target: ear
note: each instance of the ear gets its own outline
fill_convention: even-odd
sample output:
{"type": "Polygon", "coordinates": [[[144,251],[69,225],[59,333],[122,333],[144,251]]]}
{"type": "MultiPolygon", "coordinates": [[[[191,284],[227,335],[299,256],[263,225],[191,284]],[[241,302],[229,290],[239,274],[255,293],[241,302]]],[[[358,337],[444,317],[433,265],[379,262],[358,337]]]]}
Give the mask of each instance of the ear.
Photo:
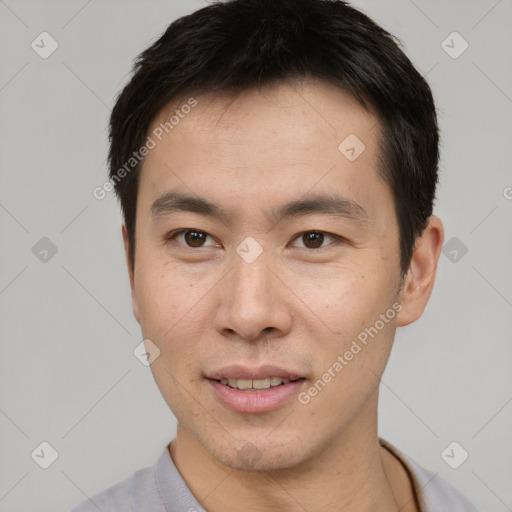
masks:
{"type": "Polygon", "coordinates": [[[139,324],[139,311],[137,299],[135,291],[134,268],[133,268],[130,256],[130,243],[127,230],[125,223],[122,223],[122,234],[124,245],[125,255],[128,271],[130,283],[132,303],[132,307],[134,316],[139,324]]]}
{"type": "Polygon", "coordinates": [[[417,320],[423,312],[430,297],[434,284],[438,262],[444,239],[444,229],[441,220],[435,216],[431,216],[426,227],[421,236],[416,239],[415,245],[410,265],[402,285],[399,296],[399,301],[403,308],[397,315],[397,326],[405,326],[417,320]]]}

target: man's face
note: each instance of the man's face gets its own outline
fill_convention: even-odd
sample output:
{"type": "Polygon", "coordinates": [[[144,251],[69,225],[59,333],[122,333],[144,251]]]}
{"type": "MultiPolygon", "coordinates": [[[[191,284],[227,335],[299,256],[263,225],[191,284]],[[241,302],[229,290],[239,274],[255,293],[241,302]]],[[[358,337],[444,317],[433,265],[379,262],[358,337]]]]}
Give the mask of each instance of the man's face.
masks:
{"type": "MultiPolygon", "coordinates": [[[[290,468],[321,453],[345,432],[372,417],[376,409],[379,379],[387,362],[396,326],[396,304],[400,275],[399,236],[392,193],[379,174],[378,120],[342,91],[323,82],[306,81],[303,85],[278,85],[233,96],[198,96],[198,104],[161,140],[146,157],[140,177],[137,207],[135,265],[132,286],[134,311],[145,339],[152,340],[161,354],[150,366],[158,387],[178,421],[181,432],[205,448],[216,460],[235,468],[249,467],[256,458],[260,469],[290,468]],[[295,214],[272,218],[285,204],[325,195],[345,199],[344,207],[330,213],[295,210],[295,214]],[[224,218],[173,208],[170,200],[152,204],[170,191],[215,203],[228,215],[224,218]],[[280,380],[266,381],[273,377],[296,377],[300,380],[259,391],[233,389],[217,380],[238,377],[232,387],[265,387],[280,380]],[[352,135],[339,150],[340,143],[352,133],[366,146],[356,146],[352,135]]],[[[170,118],[180,103],[159,114],[148,133],[170,118]]]]}

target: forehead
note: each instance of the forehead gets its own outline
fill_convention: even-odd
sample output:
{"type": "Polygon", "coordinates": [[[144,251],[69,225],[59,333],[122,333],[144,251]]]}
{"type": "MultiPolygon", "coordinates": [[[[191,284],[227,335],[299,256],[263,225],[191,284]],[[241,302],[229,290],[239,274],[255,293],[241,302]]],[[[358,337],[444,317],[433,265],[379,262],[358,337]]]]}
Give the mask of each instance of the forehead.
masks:
{"type": "Polygon", "coordinates": [[[261,197],[286,196],[291,200],[310,191],[317,193],[336,192],[364,201],[387,186],[378,174],[379,156],[378,138],[379,124],[376,116],[362,107],[357,100],[334,85],[323,81],[310,79],[300,82],[285,82],[236,93],[221,92],[196,97],[184,96],[170,104],[157,115],[148,132],[156,144],[143,161],[139,190],[140,200],[154,200],[168,189],[178,186],[189,188],[192,194],[208,195],[249,205],[263,202],[261,197]],[[184,107],[193,104],[193,108],[184,107]]]}
{"type": "Polygon", "coordinates": [[[269,149],[285,139],[293,147],[311,146],[312,135],[318,145],[319,137],[323,137],[326,144],[332,145],[332,139],[341,141],[343,137],[351,133],[356,133],[371,145],[371,132],[379,126],[377,116],[371,111],[366,109],[352,96],[334,84],[318,79],[306,78],[265,85],[259,89],[253,88],[239,92],[221,91],[204,95],[194,98],[193,94],[179,98],[160,111],[150,127],[150,132],[163,125],[173,117],[176,124],[170,130],[173,140],[200,138],[204,141],[239,143],[255,143],[264,142],[269,149]],[[191,109],[186,107],[192,97],[198,104],[191,109]],[[271,137],[276,134],[280,135],[278,141],[271,137]],[[175,114],[182,112],[178,119],[175,114]]]}

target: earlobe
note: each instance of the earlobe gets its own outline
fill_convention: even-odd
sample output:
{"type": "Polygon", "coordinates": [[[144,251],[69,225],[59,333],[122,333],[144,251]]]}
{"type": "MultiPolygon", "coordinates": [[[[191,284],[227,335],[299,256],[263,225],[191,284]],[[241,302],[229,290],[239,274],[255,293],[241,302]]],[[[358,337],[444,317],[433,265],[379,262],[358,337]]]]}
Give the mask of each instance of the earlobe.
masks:
{"type": "Polygon", "coordinates": [[[124,222],[122,225],[122,235],[124,244],[125,256],[129,277],[131,291],[132,305],[133,312],[134,316],[139,324],[139,315],[138,304],[135,291],[135,286],[134,269],[131,261],[130,254],[130,243],[128,234],[127,229],[124,222]]]}
{"type": "Polygon", "coordinates": [[[397,316],[397,326],[405,326],[417,320],[423,312],[430,297],[434,284],[438,262],[441,251],[444,238],[444,230],[441,220],[437,217],[431,216],[426,227],[421,236],[416,239],[415,246],[408,271],[404,279],[400,295],[400,302],[403,308],[397,316]]]}

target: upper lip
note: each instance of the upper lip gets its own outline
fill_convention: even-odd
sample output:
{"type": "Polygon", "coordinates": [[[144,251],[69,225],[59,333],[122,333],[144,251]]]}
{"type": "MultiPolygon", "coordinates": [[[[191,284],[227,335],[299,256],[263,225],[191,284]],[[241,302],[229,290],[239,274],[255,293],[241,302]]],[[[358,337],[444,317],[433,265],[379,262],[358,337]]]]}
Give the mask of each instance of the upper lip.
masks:
{"type": "Polygon", "coordinates": [[[211,372],[207,377],[212,380],[229,379],[237,379],[256,380],[274,377],[290,380],[295,380],[301,378],[301,376],[298,372],[270,365],[266,365],[255,367],[249,367],[241,365],[230,365],[211,372]]]}

